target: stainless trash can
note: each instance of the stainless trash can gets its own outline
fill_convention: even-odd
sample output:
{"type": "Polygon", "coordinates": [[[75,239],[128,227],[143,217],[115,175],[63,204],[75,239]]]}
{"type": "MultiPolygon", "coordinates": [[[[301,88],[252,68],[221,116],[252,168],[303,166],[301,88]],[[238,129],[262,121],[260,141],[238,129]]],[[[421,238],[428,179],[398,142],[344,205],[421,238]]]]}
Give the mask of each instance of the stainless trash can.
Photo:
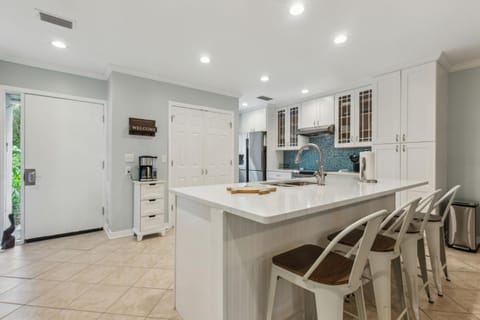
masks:
{"type": "Polygon", "coordinates": [[[478,208],[480,204],[476,201],[457,200],[453,202],[450,210],[448,232],[448,245],[455,248],[472,251],[476,251],[480,242],[478,234],[480,230],[480,220],[478,208]]]}

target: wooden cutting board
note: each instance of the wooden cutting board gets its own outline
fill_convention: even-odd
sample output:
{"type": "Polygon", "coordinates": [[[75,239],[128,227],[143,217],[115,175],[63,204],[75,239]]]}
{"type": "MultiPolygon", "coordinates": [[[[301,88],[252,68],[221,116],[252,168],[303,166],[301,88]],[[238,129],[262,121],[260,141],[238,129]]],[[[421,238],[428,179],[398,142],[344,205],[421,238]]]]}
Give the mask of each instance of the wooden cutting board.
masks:
{"type": "Polygon", "coordinates": [[[266,186],[245,186],[241,187],[227,187],[226,190],[230,192],[232,194],[237,194],[241,193],[246,194],[256,194],[263,195],[271,193],[276,191],[276,187],[266,186]]]}

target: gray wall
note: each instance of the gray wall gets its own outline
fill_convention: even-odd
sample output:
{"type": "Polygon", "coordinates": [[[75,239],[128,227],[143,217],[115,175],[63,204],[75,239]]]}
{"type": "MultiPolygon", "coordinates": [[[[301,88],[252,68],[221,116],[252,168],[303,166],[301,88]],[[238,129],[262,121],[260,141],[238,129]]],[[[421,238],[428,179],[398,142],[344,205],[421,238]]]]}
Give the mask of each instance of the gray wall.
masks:
{"type": "Polygon", "coordinates": [[[448,185],[451,186],[458,184],[462,185],[458,197],[466,198],[480,201],[480,68],[475,68],[467,70],[455,72],[449,75],[449,95],[448,118],[448,185]]]}
{"type": "MultiPolygon", "coordinates": [[[[113,72],[110,79],[111,114],[110,114],[112,158],[110,163],[111,185],[109,224],[112,231],[117,231],[131,228],[133,223],[133,205],[132,201],[133,189],[132,184],[124,173],[125,167],[124,156],[127,152],[135,154],[135,158],[142,154],[159,156],[158,171],[160,179],[168,180],[167,163],[161,163],[161,155],[168,155],[168,101],[173,101],[233,111],[235,115],[235,123],[238,124],[238,99],[234,98],[162,82],[150,80],[113,72]],[[128,136],[128,117],[136,117],[156,120],[158,129],[156,137],[128,136]]],[[[235,137],[238,136],[238,125],[236,125],[235,137]]],[[[235,159],[239,158],[235,153],[235,159]]],[[[234,150],[238,150],[237,145],[234,150]]]]}
{"type": "Polygon", "coordinates": [[[82,97],[106,100],[108,97],[107,80],[100,80],[54,71],[13,63],[0,60],[0,84],[5,85],[36,90],[46,91],[82,97]]]}

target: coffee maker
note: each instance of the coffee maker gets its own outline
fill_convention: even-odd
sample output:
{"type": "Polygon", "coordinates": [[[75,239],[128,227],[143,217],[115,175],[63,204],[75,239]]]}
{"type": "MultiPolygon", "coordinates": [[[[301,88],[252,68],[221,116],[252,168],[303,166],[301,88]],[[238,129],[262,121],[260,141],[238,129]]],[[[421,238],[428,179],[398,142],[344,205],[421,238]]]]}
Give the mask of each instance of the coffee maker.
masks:
{"type": "Polygon", "coordinates": [[[157,164],[156,166],[157,157],[155,156],[140,156],[139,159],[139,180],[142,181],[149,181],[156,180],[157,178],[157,164]]]}

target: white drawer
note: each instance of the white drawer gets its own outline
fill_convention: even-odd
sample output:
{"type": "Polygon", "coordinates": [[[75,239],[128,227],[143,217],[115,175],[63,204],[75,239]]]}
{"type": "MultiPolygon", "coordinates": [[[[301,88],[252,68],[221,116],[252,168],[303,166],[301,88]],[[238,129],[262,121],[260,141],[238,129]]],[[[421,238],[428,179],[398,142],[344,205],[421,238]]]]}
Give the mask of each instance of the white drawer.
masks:
{"type": "Polygon", "coordinates": [[[154,215],[146,216],[141,218],[141,231],[144,232],[153,229],[160,229],[163,227],[164,221],[164,217],[163,213],[158,215],[154,215]]]}
{"type": "Polygon", "coordinates": [[[163,183],[159,183],[151,182],[153,183],[146,184],[142,184],[141,187],[141,199],[143,200],[147,199],[160,198],[164,198],[164,185],[163,183]]]}
{"type": "Polygon", "coordinates": [[[267,180],[284,180],[291,179],[292,177],[292,173],[288,171],[267,171],[267,180]]]}
{"type": "Polygon", "coordinates": [[[142,200],[141,203],[140,208],[141,216],[146,216],[158,214],[162,214],[164,211],[164,199],[152,199],[148,200],[142,200]]]}

